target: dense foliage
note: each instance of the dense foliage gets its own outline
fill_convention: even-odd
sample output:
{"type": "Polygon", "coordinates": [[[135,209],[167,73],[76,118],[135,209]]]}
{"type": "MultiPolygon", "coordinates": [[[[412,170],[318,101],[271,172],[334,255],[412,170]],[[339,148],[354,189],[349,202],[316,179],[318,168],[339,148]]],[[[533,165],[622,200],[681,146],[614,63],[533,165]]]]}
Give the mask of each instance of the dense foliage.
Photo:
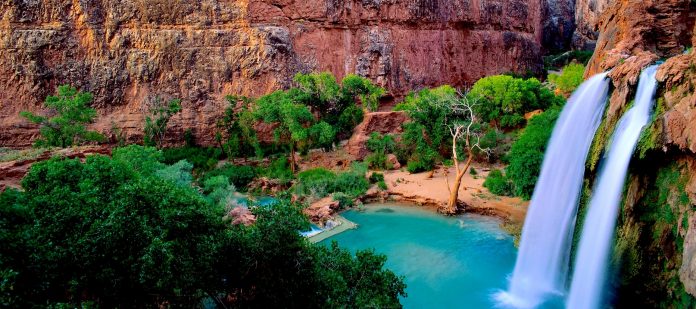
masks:
{"type": "Polygon", "coordinates": [[[403,125],[404,131],[397,155],[407,162],[407,169],[412,173],[425,171],[433,169],[436,163],[442,159],[443,154],[448,154],[451,148],[450,133],[446,125],[451,114],[451,110],[447,107],[457,100],[457,92],[452,86],[443,86],[433,89],[424,89],[416,93],[409,94],[402,103],[398,104],[394,109],[405,111],[411,120],[403,125]]]}
{"type": "Polygon", "coordinates": [[[487,177],[483,184],[490,192],[496,195],[503,196],[508,196],[512,195],[512,185],[508,179],[504,175],[500,170],[497,169],[490,171],[487,177]]]}
{"type": "Polygon", "coordinates": [[[403,280],[383,268],[385,258],[368,251],[360,252],[355,256],[337,247],[326,247],[309,244],[297,231],[309,225],[298,206],[283,200],[271,207],[253,207],[257,220],[253,226],[231,226],[224,221],[226,192],[220,191],[231,186],[225,177],[210,177],[197,191],[189,181],[191,166],[183,161],[171,167],[161,162],[162,153],[152,148],[130,146],[115,150],[113,159],[102,156],[89,156],[84,163],[79,160],[55,159],[35,164],[22,182],[23,192],[9,189],[0,194],[0,297],[2,307],[43,307],[64,304],[70,307],[96,306],[103,307],[197,307],[204,300],[228,307],[399,307],[398,298],[404,291],[403,280]]]}
{"type": "Polygon", "coordinates": [[[571,63],[564,67],[563,68],[561,74],[550,74],[548,78],[550,82],[554,85],[559,92],[567,97],[578,87],[582,84],[585,68],[582,64],[575,63],[571,63]]]}
{"type": "Polygon", "coordinates": [[[393,167],[387,159],[387,155],[395,151],[396,147],[396,143],[394,138],[391,134],[383,135],[377,132],[372,132],[366,143],[367,147],[372,153],[365,157],[365,163],[367,163],[370,168],[379,169],[390,169],[393,167]]]}
{"type": "Polygon", "coordinates": [[[526,128],[522,130],[519,137],[513,144],[509,152],[505,158],[509,163],[504,176],[501,171],[493,170],[488,176],[484,184],[492,193],[499,195],[512,195],[519,196],[525,199],[530,199],[539,176],[547,145],[549,141],[556,121],[560,113],[560,108],[553,108],[531,118],[526,128]]]}
{"type": "Polygon", "coordinates": [[[555,95],[541,84],[536,78],[524,79],[516,78],[506,75],[484,77],[475,83],[468,95],[471,101],[476,102],[476,113],[481,117],[484,122],[494,123],[497,127],[504,128],[513,128],[524,124],[525,119],[524,115],[529,112],[536,110],[544,110],[552,106],[562,105],[563,99],[555,95]]]}
{"type": "Polygon", "coordinates": [[[365,193],[368,189],[370,184],[366,175],[367,171],[366,165],[357,162],[352,165],[350,170],[343,172],[335,173],[329,170],[322,168],[311,169],[299,173],[297,177],[298,181],[294,189],[297,194],[308,195],[319,198],[327,196],[330,194],[339,192],[345,194],[353,199],[365,193]]]}
{"type": "Polygon", "coordinates": [[[222,118],[218,120],[217,124],[218,132],[216,132],[216,140],[219,146],[224,152],[228,158],[243,157],[254,155],[258,157],[263,157],[263,152],[261,146],[258,140],[256,131],[254,130],[255,118],[250,109],[252,100],[245,97],[229,96],[225,98],[229,104],[222,118]]]}
{"type": "Polygon", "coordinates": [[[100,134],[94,131],[88,131],[85,126],[93,122],[97,115],[96,110],[88,106],[93,100],[92,94],[87,92],[82,92],[71,86],[67,85],[63,85],[58,87],[56,96],[48,96],[45,101],[45,105],[54,116],[49,117],[41,116],[26,111],[19,114],[34,124],[40,125],[40,132],[41,136],[35,141],[35,146],[41,147],[48,146],[67,147],[80,144],[91,141],[101,141],[105,138],[100,134]]]}

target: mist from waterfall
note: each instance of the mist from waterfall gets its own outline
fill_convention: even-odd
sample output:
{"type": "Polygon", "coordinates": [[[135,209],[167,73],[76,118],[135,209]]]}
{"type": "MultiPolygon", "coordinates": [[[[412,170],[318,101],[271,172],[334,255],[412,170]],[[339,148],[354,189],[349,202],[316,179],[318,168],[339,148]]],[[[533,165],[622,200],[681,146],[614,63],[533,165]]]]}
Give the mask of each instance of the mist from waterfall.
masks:
{"type": "Polygon", "coordinates": [[[609,259],[614,237],[616,222],[629,163],[643,129],[650,119],[654,103],[657,86],[656,76],[657,64],[645,69],[641,74],[634,105],[621,118],[615,130],[606,156],[603,161],[600,173],[595,186],[584,223],[575,264],[570,292],[567,302],[567,309],[590,309],[602,307],[609,259]]]}
{"type": "Polygon", "coordinates": [[[609,85],[606,72],[595,76],[584,82],[573,94],[564,108],[555,126],[547,149],[522,232],[521,241],[514,271],[510,280],[508,291],[497,293],[495,297],[500,307],[532,308],[541,305],[554,295],[562,295],[565,289],[569,260],[569,256],[579,196],[582,186],[587,155],[596,131],[601,121],[607,100],[609,85]]]}

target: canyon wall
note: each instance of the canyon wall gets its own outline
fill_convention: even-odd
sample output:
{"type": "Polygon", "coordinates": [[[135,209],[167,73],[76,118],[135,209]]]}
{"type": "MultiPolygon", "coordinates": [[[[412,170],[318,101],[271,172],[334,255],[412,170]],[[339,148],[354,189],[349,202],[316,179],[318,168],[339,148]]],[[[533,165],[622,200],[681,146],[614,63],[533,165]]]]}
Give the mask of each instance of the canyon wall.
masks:
{"type": "Polygon", "coordinates": [[[689,0],[655,0],[641,1],[618,0],[610,2],[600,16],[597,23],[599,34],[594,55],[586,71],[587,76],[611,69],[610,77],[614,86],[606,116],[598,132],[590,159],[590,169],[594,169],[622,113],[628,109],[634,96],[641,69],[660,60],[664,61],[657,72],[659,87],[653,121],[646,128],[639,142],[636,157],[631,164],[623,209],[620,218],[614,261],[621,265],[617,307],[633,308],[637,306],[690,308],[696,305],[696,231],[696,112],[696,55],[691,48],[696,41],[694,26],[696,19],[696,6],[689,0]]]}
{"type": "MultiPolygon", "coordinates": [[[[215,121],[227,105],[224,95],[256,96],[290,86],[296,72],[330,71],[340,78],[350,72],[370,78],[389,90],[392,96],[399,97],[411,89],[446,84],[465,87],[482,76],[512,71],[539,73],[542,69],[542,0],[196,0],[18,0],[0,2],[0,146],[27,146],[37,134],[36,128],[17,116],[21,110],[39,111],[43,100],[61,84],[71,84],[96,96],[94,104],[100,116],[95,128],[109,136],[121,131],[131,142],[141,139],[144,115],[156,97],[183,99],[183,111],[172,119],[171,140],[179,140],[185,129],[192,129],[200,143],[213,143],[215,121]]],[[[547,35],[551,42],[556,35],[547,35]]]]}

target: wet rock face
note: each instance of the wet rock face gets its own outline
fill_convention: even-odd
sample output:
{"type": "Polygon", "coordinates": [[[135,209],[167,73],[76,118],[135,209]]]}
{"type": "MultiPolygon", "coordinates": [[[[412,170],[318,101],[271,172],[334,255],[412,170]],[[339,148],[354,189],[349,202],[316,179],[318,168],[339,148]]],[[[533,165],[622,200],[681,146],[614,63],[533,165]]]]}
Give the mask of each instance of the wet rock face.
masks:
{"type": "Polygon", "coordinates": [[[576,27],[575,18],[575,0],[542,0],[544,4],[542,11],[543,35],[543,44],[546,49],[552,52],[563,51],[570,49],[573,37],[576,27]]]}
{"type": "MultiPolygon", "coordinates": [[[[680,255],[679,278],[687,293],[696,296],[696,263],[694,256],[696,249],[693,239],[696,198],[696,171],[692,156],[696,151],[696,97],[693,92],[696,81],[696,54],[686,48],[696,43],[694,28],[696,20],[696,8],[689,0],[603,1],[597,0],[596,5],[607,4],[597,23],[599,31],[596,50],[586,72],[587,76],[611,69],[610,76],[615,88],[612,93],[606,117],[611,121],[616,121],[633,98],[641,70],[659,59],[667,59],[657,71],[657,79],[660,83],[656,111],[656,120],[648,129],[654,136],[650,160],[664,167],[673,162],[687,161],[689,168],[682,172],[691,179],[685,190],[688,195],[688,208],[679,211],[680,218],[689,226],[680,226],[678,230],[685,240],[682,252],[675,252],[680,255]]],[[[634,195],[639,195],[646,189],[644,185],[636,189],[634,195]]],[[[624,211],[629,210],[634,203],[627,199],[624,211]]],[[[628,218],[639,222],[641,218],[628,218]]]]}
{"type": "Polygon", "coordinates": [[[95,128],[108,134],[112,127],[119,127],[131,141],[140,138],[145,110],[144,102],[156,96],[182,98],[184,111],[172,120],[171,139],[179,138],[190,127],[201,143],[212,143],[215,120],[226,106],[223,96],[230,94],[255,96],[291,86],[291,77],[298,72],[331,71],[340,78],[348,73],[357,73],[375,80],[398,97],[413,89],[447,83],[457,86],[468,85],[482,76],[511,71],[540,71],[542,43],[541,0],[257,0],[198,0],[99,0],[95,1],[20,0],[0,2],[0,146],[22,146],[30,143],[37,131],[16,115],[22,110],[38,110],[43,99],[60,84],[70,83],[93,94],[101,117],[95,128]]]}

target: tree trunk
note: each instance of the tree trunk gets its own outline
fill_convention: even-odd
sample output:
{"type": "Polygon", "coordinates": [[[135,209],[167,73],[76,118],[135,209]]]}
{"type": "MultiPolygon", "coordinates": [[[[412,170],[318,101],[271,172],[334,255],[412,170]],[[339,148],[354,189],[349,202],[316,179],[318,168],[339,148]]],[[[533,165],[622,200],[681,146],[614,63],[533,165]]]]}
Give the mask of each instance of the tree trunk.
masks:
{"type": "Polygon", "coordinates": [[[450,195],[447,207],[447,212],[451,214],[455,214],[457,211],[457,205],[459,190],[464,173],[457,173],[457,174],[454,181],[453,186],[450,191],[450,195]]]}
{"type": "Polygon", "coordinates": [[[455,180],[453,186],[450,190],[450,196],[447,207],[447,212],[454,215],[457,211],[457,205],[459,190],[461,183],[462,179],[466,172],[469,168],[472,162],[472,157],[473,156],[469,155],[463,169],[459,170],[458,166],[457,164],[455,180]]]}
{"type": "Polygon", "coordinates": [[[291,170],[293,174],[294,175],[296,171],[295,168],[296,168],[295,157],[295,150],[294,143],[291,143],[291,170]]]}

